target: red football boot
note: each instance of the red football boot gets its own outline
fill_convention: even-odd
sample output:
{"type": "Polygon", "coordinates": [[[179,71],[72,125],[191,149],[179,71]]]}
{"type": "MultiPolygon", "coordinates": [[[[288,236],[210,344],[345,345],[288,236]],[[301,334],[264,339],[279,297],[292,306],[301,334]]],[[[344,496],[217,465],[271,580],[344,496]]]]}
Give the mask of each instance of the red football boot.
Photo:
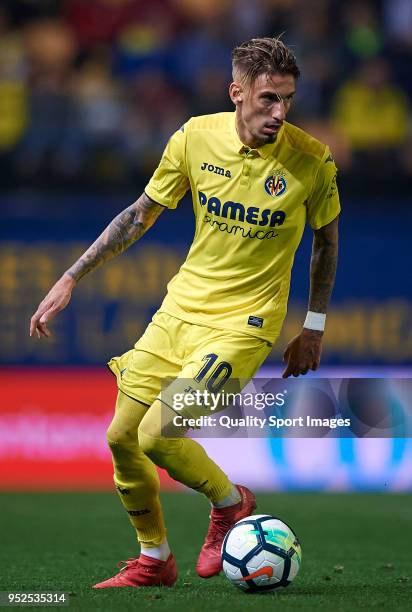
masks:
{"type": "Polygon", "coordinates": [[[169,587],[173,586],[177,579],[177,570],[174,558],[171,553],[166,562],[141,554],[139,558],[131,559],[119,563],[126,563],[115,576],[93,586],[94,589],[118,587],[136,587],[165,586],[169,587]]]}
{"type": "Polygon", "coordinates": [[[200,577],[207,578],[217,575],[222,570],[221,549],[225,535],[236,522],[252,514],[256,508],[256,502],[254,494],[244,486],[236,485],[241,497],[241,501],[235,505],[223,508],[212,508],[208,532],[204,543],[200,552],[196,566],[196,571],[200,577]]]}

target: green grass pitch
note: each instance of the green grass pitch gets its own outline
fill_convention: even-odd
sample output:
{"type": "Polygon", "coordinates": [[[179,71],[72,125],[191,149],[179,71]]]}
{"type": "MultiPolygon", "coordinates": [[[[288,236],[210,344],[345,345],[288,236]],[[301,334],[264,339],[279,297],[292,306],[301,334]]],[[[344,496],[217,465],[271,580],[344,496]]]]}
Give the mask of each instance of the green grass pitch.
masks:
{"type": "Polygon", "coordinates": [[[346,610],[351,612],[363,609],[411,610],[412,590],[412,560],[411,555],[412,529],[412,496],[397,494],[335,494],[275,493],[258,495],[258,512],[277,515],[291,525],[302,541],[303,559],[300,573],[293,584],[286,589],[264,594],[248,595],[234,588],[223,575],[204,581],[195,575],[194,566],[207,527],[208,503],[200,495],[167,493],[162,496],[168,527],[168,537],[178,563],[179,578],[174,588],[126,589],[92,591],[89,585],[115,574],[117,561],[135,556],[137,550],[132,529],[115,493],[63,493],[49,494],[1,493],[0,498],[0,556],[1,560],[0,591],[63,591],[71,593],[70,609],[196,611],[201,610],[229,612],[288,610],[346,610]]]}

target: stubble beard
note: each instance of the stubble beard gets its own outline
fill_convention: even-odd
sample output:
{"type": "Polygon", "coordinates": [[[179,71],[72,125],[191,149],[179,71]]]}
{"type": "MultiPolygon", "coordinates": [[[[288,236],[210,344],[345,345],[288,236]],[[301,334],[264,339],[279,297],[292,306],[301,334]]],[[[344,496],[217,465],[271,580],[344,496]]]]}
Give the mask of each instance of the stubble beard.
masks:
{"type": "Polygon", "coordinates": [[[265,145],[266,144],[270,144],[275,142],[277,137],[277,134],[267,134],[269,135],[265,135],[266,141],[265,145]]]}
{"type": "Polygon", "coordinates": [[[263,146],[267,144],[272,144],[276,141],[277,137],[277,133],[273,134],[268,134],[260,135],[256,140],[259,142],[258,147],[263,146]]]}

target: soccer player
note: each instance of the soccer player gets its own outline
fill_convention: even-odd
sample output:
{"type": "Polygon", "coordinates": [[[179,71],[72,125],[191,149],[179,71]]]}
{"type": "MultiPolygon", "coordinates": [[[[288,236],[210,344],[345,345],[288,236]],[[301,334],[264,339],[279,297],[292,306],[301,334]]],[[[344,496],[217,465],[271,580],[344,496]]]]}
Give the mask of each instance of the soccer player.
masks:
{"type": "MultiPolygon", "coordinates": [[[[108,363],[117,378],[118,394],[114,417],[108,431],[108,441],[113,457],[115,484],[141,545],[140,557],[128,561],[119,573],[94,588],[161,585],[172,586],[177,578],[176,564],[168,546],[159,495],[159,481],[155,465],[165,468],[171,477],[206,496],[212,505],[209,529],[195,568],[205,578],[217,575],[221,569],[220,549],[225,534],[236,521],[253,513],[256,506],[254,494],[245,487],[234,484],[197,442],[182,435],[173,424],[174,412],[169,389],[188,392],[217,381],[249,380],[268,355],[280,331],[286,313],[292,263],[307,220],[314,232],[310,274],[309,310],[301,331],[288,345],[284,353],[285,369],[282,376],[298,376],[318,367],[325,319],[336,270],[339,204],[335,164],[328,147],[284,120],[293,100],[299,72],[293,52],[278,38],[255,38],[233,49],[233,80],[228,91],[236,111],[192,118],[171,136],[157,169],[140,198],[116,217],[90,247],[54,285],[31,319],[30,335],[49,337],[48,322],[69,303],[73,288],[87,273],[119,254],[141,237],[165,209],[174,209],[190,188],[196,220],[195,237],[183,266],[169,284],[166,297],[145,332],[132,349],[108,363]],[[165,394],[161,394],[162,379],[174,379],[165,394]]],[[[197,415],[202,407],[194,406],[188,414],[197,415]]]]}

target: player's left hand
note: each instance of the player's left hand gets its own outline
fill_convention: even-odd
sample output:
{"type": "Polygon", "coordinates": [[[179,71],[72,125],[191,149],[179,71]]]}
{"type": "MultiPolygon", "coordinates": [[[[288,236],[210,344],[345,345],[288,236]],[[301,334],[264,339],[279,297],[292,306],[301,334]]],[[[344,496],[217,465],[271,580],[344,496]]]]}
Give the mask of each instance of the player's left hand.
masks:
{"type": "Polygon", "coordinates": [[[315,371],[319,366],[321,354],[323,332],[303,328],[302,331],[289,342],[284,352],[283,360],[287,365],[282,375],[283,379],[292,375],[297,378],[300,374],[305,375],[310,369],[315,371]]]}

